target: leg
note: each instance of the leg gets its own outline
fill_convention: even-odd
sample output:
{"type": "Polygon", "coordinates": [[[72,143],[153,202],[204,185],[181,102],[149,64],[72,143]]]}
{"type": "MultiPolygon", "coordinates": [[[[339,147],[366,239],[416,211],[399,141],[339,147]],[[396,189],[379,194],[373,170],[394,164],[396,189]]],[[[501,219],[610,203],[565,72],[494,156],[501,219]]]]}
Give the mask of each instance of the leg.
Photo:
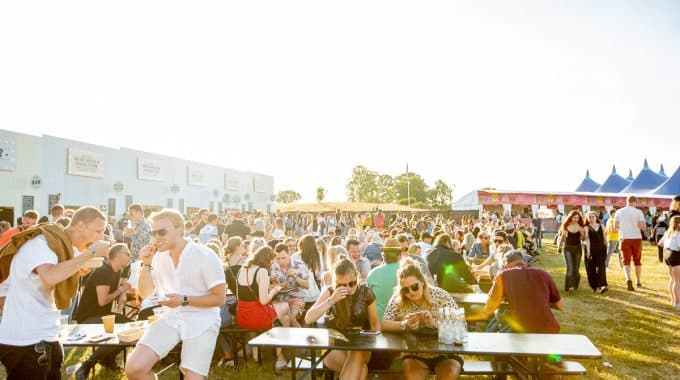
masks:
{"type": "Polygon", "coordinates": [[[423,362],[419,360],[415,359],[404,359],[402,364],[404,373],[404,377],[408,380],[424,380],[429,375],[430,371],[427,365],[423,362]]]}
{"type": "Polygon", "coordinates": [[[156,379],[156,377],[152,370],[153,367],[161,358],[150,348],[142,344],[138,344],[131,354],[126,364],[126,369],[125,369],[128,379],[133,380],[151,380],[156,379]]]}
{"type": "Polygon", "coordinates": [[[571,246],[565,246],[563,254],[565,262],[566,267],[565,280],[565,291],[569,291],[569,289],[573,287],[573,257],[571,254],[571,246]]]}
{"type": "Polygon", "coordinates": [[[349,379],[347,380],[360,379],[365,380],[365,377],[360,376],[367,374],[367,364],[370,359],[371,353],[366,351],[349,351],[347,355],[347,359],[344,364],[343,368],[341,372],[340,379],[342,380],[349,379]]]}
{"type": "Polygon", "coordinates": [[[671,274],[671,278],[673,283],[672,290],[673,288],[672,294],[674,298],[674,303],[677,308],[680,303],[680,265],[675,265],[677,266],[670,267],[671,274]]]}
{"type": "Polygon", "coordinates": [[[594,259],[592,256],[592,251],[591,253],[591,257],[589,258],[585,258],[584,263],[587,275],[587,279],[590,287],[594,290],[595,290],[599,287],[598,286],[596,278],[596,270],[595,266],[594,259]]]}
{"type": "Polygon", "coordinates": [[[600,287],[604,287],[608,286],[607,280],[606,277],[606,272],[605,259],[604,255],[600,255],[597,259],[597,272],[598,284],[600,287]]]}
{"type": "Polygon", "coordinates": [[[182,345],[180,369],[184,375],[185,379],[192,380],[204,379],[208,376],[218,334],[219,334],[219,326],[205,330],[201,335],[182,341],[182,345]]]}
{"type": "Polygon", "coordinates": [[[439,363],[435,369],[435,380],[450,380],[457,379],[462,369],[460,363],[453,359],[446,359],[439,363]]]}
{"type": "Polygon", "coordinates": [[[660,263],[664,261],[663,260],[664,248],[660,246],[657,246],[658,252],[658,259],[660,263]]]}
{"type": "Polygon", "coordinates": [[[582,248],[579,246],[577,250],[573,253],[574,255],[573,260],[572,258],[574,265],[574,288],[578,290],[581,275],[580,274],[580,264],[582,256],[582,248]]]}
{"type": "Polygon", "coordinates": [[[623,258],[622,262],[624,273],[625,278],[627,282],[631,281],[630,270],[630,266],[632,255],[630,244],[630,240],[623,240],[621,243],[621,250],[623,258]]]}
{"type": "Polygon", "coordinates": [[[635,240],[632,251],[633,255],[633,260],[635,267],[635,272],[638,286],[641,286],[641,266],[642,244],[642,240],[635,240]]]}
{"type": "Polygon", "coordinates": [[[336,376],[340,376],[342,369],[347,358],[347,351],[333,350],[325,357],[323,361],[326,367],[330,368],[334,372],[336,376]]]}

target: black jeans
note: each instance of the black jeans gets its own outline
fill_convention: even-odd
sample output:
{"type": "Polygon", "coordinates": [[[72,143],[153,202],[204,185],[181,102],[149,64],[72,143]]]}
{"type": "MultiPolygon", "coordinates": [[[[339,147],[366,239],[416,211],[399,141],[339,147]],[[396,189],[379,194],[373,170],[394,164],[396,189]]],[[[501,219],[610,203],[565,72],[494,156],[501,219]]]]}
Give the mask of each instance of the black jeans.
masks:
{"type": "MultiPolygon", "coordinates": [[[[97,363],[109,367],[113,367],[115,363],[115,357],[126,348],[122,347],[108,347],[104,346],[97,349],[92,354],[83,364],[88,367],[92,367],[97,363]]],[[[101,317],[89,317],[82,323],[87,324],[101,324],[102,320],[101,317]]],[[[115,314],[116,316],[115,323],[126,323],[132,321],[121,314],[115,314]]]]}
{"type": "Polygon", "coordinates": [[[565,245],[563,252],[566,265],[565,287],[565,291],[567,291],[571,288],[578,289],[579,284],[580,280],[580,274],[579,272],[582,253],[582,245],[565,245]]]}
{"type": "Polygon", "coordinates": [[[599,253],[595,253],[591,252],[591,258],[590,260],[586,258],[584,262],[587,274],[588,282],[590,286],[593,290],[603,286],[607,286],[605,260],[607,255],[603,252],[599,253]]]}
{"type": "Polygon", "coordinates": [[[45,342],[43,341],[36,344],[27,346],[13,346],[0,344],[0,361],[5,367],[7,374],[7,380],[23,380],[27,379],[46,380],[57,380],[61,379],[61,367],[64,355],[62,345],[58,342],[45,342]],[[46,361],[45,365],[40,365],[38,361],[43,354],[43,348],[46,361]]]}

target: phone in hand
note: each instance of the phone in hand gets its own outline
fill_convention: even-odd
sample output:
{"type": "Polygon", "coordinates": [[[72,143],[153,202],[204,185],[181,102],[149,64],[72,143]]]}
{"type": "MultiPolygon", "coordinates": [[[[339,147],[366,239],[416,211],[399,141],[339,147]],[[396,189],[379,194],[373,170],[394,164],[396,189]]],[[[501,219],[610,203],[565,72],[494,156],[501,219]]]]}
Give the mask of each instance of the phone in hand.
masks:
{"type": "Polygon", "coordinates": [[[362,335],[379,335],[380,333],[380,331],[365,330],[361,330],[360,333],[362,335]]]}

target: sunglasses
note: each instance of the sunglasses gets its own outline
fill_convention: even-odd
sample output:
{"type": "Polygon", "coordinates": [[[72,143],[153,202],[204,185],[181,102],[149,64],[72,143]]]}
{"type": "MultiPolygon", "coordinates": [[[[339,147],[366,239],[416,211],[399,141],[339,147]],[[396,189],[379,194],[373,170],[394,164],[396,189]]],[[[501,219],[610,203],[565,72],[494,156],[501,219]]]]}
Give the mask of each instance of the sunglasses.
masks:
{"type": "Polygon", "coordinates": [[[503,240],[501,239],[494,239],[493,241],[497,243],[503,243],[503,240]]]}
{"type": "Polygon", "coordinates": [[[153,231],[151,231],[151,235],[154,237],[162,237],[166,236],[167,232],[173,229],[172,227],[168,227],[170,228],[165,228],[153,231]]]}
{"type": "Polygon", "coordinates": [[[46,366],[49,362],[47,353],[47,349],[46,345],[44,341],[41,341],[34,346],[35,352],[40,354],[40,355],[37,360],[38,364],[41,366],[46,366]]]}
{"type": "Polygon", "coordinates": [[[354,288],[352,287],[356,286],[357,282],[356,280],[346,283],[336,284],[336,288],[345,287],[354,288]]]}
{"type": "Polygon", "coordinates": [[[403,287],[400,290],[402,294],[407,294],[411,292],[417,292],[419,289],[420,285],[419,283],[415,283],[409,286],[403,287]]]}

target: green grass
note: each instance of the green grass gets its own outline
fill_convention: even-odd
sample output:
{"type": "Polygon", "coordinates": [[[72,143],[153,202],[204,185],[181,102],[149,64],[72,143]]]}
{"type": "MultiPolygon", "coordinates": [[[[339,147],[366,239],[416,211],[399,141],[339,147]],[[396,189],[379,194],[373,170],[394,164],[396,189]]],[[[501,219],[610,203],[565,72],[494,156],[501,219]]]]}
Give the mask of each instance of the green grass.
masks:
{"type": "MultiPolygon", "coordinates": [[[[671,308],[667,289],[668,277],[666,266],[657,262],[656,247],[644,242],[643,261],[643,288],[634,292],[626,291],[624,276],[613,258],[610,264],[611,269],[608,273],[609,291],[603,295],[593,294],[587,284],[585,269],[581,266],[581,287],[574,295],[563,293],[566,308],[561,312],[555,312],[563,333],[583,334],[589,337],[604,355],[602,359],[580,361],[588,370],[587,379],[666,379],[677,378],[680,371],[680,364],[677,359],[680,355],[680,314],[671,308]],[[602,362],[609,362],[614,368],[604,368],[602,362]]],[[[237,371],[232,369],[212,368],[210,379],[228,379],[261,380],[276,379],[271,361],[258,366],[251,359],[247,369],[237,371]]],[[[545,239],[542,256],[537,265],[551,273],[561,290],[564,279],[564,264],[562,256],[555,255],[555,247],[550,243],[550,239],[545,239]]],[[[63,369],[83,359],[85,350],[78,349],[66,351],[63,369]]],[[[98,369],[95,379],[118,379],[120,375],[98,369]]],[[[172,369],[160,379],[177,379],[177,371],[172,369]]],[[[0,367],[0,379],[5,376],[0,367]]],[[[281,378],[289,378],[288,372],[281,378]]]]}

